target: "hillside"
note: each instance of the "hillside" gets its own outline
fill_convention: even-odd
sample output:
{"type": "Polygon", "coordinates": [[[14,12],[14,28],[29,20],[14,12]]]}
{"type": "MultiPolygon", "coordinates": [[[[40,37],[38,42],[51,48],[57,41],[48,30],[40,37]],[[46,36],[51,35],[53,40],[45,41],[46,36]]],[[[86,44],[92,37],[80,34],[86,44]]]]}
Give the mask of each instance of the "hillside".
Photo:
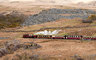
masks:
{"type": "Polygon", "coordinates": [[[73,35],[93,36],[95,36],[96,38],[96,20],[93,21],[93,23],[82,23],[82,20],[86,20],[87,17],[92,14],[96,14],[96,10],[91,10],[91,9],[87,7],[88,8],[83,8],[83,9],[78,6],[78,8],[77,8],[66,6],[58,5],[60,6],[54,5],[55,6],[50,5],[46,6],[41,5],[39,6],[29,4],[21,3],[23,4],[16,2],[11,2],[11,4],[6,3],[7,4],[2,4],[5,6],[0,8],[2,10],[0,16],[0,21],[1,24],[7,23],[7,27],[8,26],[11,24],[15,25],[13,24],[17,22],[18,22],[22,23],[21,26],[18,28],[7,28],[0,30],[0,60],[79,60],[77,59],[86,60],[96,60],[96,41],[90,40],[73,40],[49,39],[38,39],[26,38],[22,38],[23,34],[33,34],[37,32],[47,30],[51,31],[56,30],[62,30],[55,36],[73,35]],[[25,15],[29,16],[25,21],[22,22],[22,21],[22,15],[25,19],[25,15]],[[33,47],[35,46],[33,45],[38,46],[42,46],[39,48],[33,47]],[[29,43],[36,43],[36,45],[34,44],[30,45],[29,43]],[[7,7],[10,7],[9,9],[5,8],[7,7]],[[24,46],[24,43],[28,43],[26,44],[24,46]],[[5,23],[2,23],[1,22],[1,21],[4,22],[5,23]],[[1,18],[1,17],[5,17],[3,18],[1,18]],[[3,10],[4,7],[4,12],[3,10]],[[22,31],[24,32],[19,32],[22,31]],[[8,4],[8,6],[6,5],[8,4]],[[10,32],[11,31],[13,32],[10,32]]]}
{"type": "MultiPolygon", "coordinates": [[[[94,58],[95,60],[96,55],[95,57],[96,51],[95,52],[96,46],[96,44],[95,46],[96,42],[94,41],[86,41],[72,40],[68,40],[54,39],[56,40],[52,39],[34,39],[28,38],[26,39],[22,38],[22,35],[28,33],[33,34],[31,33],[36,33],[34,32],[0,32],[0,37],[10,37],[10,39],[0,40],[1,46],[0,44],[1,48],[3,44],[7,41],[14,41],[14,39],[23,43],[24,42],[34,42],[40,45],[41,46],[43,47],[36,49],[19,49],[13,53],[12,54],[8,54],[0,58],[2,60],[6,60],[19,59],[17,60],[26,59],[24,60],[36,58],[37,59],[47,60],[47,59],[51,60],[49,59],[57,60],[55,59],[60,60],[58,59],[62,60],[67,59],[67,60],[71,60],[78,59],[75,56],[79,57],[86,60],[89,60],[94,58]],[[31,56],[32,58],[30,58],[31,56]]],[[[19,29],[20,30],[25,30],[29,31],[30,30],[34,30],[47,27],[59,27],[64,26],[62,27],[78,26],[83,26],[87,25],[86,26],[94,25],[96,24],[96,20],[95,22],[91,24],[87,23],[81,23],[81,19],[62,19],[52,22],[48,22],[43,24],[39,24],[30,26],[27,26],[23,28],[19,29]]],[[[96,32],[96,26],[92,26],[94,27],[78,28],[76,28],[72,29],[74,28],[66,29],[61,29],[62,31],[57,35],[63,36],[65,34],[70,34],[74,35],[79,34],[91,36],[94,35],[96,36],[94,33],[96,32]]],[[[55,29],[49,29],[51,31],[55,29]]]]}
{"type": "MultiPolygon", "coordinates": [[[[96,21],[92,22],[94,23],[82,23],[82,19],[83,20],[87,19],[89,15],[94,14],[96,14],[96,11],[89,9],[60,9],[52,8],[54,9],[43,10],[37,14],[30,15],[28,18],[25,19],[21,16],[25,16],[21,14],[22,13],[16,12],[9,13],[10,17],[11,18],[18,17],[20,19],[22,19],[18,21],[18,19],[16,19],[16,22],[15,20],[12,22],[11,20],[7,21],[10,23],[6,24],[11,27],[13,27],[16,25],[19,26],[21,25],[23,27],[19,27],[21,28],[16,30],[29,31],[33,30],[36,31],[34,30],[40,31],[40,29],[43,30],[48,29],[46,28],[50,28],[47,30],[52,30],[50,31],[57,29],[61,29],[62,31],[57,35],[62,35],[62,36],[66,34],[73,35],[81,35],[92,36],[96,36],[95,31],[95,29],[96,21]],[[65,29],[68,27],[73,27],[71,28],[65,29]],[[11,15],[13,16],[15,17],[11,17],[11,15]],[[22,20],[23,18],[25,20],[22,20]],[[85,28],[83,27],[84,25],[85,27],[85,28]],[[15,25],[14,22],[16,23],[15,25]],[[79,28],[74,28],[77,27],[79,28]],[[85,31],[87,32],[82,32],[85,31]],[[11,23],[9,22],[11,21],[11,23]],[[11,25],[13,24],[13,26],[11,25]],[[90,32],[91,31],[93,32],[90,32]]],[[[5,17],[7,16],[6,14],[5,17]]],[[[5,21],[6,23],[6,20],[5,21]]]]}

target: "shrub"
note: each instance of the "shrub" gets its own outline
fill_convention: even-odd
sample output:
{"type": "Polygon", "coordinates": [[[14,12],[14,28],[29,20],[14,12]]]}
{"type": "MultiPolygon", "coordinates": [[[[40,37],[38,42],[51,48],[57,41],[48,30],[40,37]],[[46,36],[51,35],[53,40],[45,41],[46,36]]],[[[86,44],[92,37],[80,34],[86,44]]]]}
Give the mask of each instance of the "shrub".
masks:
{"type": "Polygon", "coordinates": [[[5,28],[13,28],[21,25],[21,23],[23,23],[26,17],[26,16],[20,13],[15,12],[15,14],[13,11],[12,13],[4,15],[2,13],[0,16],[0,29],[5,28]]]}
{"type": "Polygon", "coordinates": [[[85,20],[82,20],[82,23],[92,23],[95,19],[96,21],[96,15],[92,15],[88,16],[89,17],[85,20]]]}
{"type": "Polygon", "coordinates": [[[90,20],[96,20],[96,15],[91,15],[87,18],[90,20]]]}
{"type": "Polygon", "coordinates": [[[82,23],[92,23],[94,21],[90,20],[82,20],[82,23]]]}

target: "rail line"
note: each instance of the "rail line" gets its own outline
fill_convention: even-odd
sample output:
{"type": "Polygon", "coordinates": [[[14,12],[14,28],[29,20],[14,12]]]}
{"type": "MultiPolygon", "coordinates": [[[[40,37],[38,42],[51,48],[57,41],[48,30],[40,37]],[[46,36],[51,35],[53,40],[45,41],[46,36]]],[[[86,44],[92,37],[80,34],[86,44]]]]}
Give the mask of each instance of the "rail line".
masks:
{"type": "Polygon", "coordinates": [[[96,26],[96,25],[92,25],[88,26],[79,26],[67,27],[51,27],[43,28],[36,30],[25,31],[23,30],[14,31],[12,30],[9,31],[5,30],[1,30],[0,32],[34,32],[41,31],[47,29],[66,29],[79,28],[83,28],[88,27],[92,27],[96,26]]]}

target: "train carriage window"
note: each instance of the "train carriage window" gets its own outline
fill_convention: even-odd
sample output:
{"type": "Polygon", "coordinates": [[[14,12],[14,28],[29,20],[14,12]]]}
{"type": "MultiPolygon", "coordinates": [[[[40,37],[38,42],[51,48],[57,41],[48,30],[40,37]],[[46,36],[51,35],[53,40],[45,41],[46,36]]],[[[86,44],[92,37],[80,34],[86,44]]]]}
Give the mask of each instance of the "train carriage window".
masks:
{"type": "Polygon", "coordinates": [[[38,35],[37,36],[38,38],[38,35]]]}
{"type": "Polygon", "coordinates": [[[46,37],[46,36],[47,35],[43,36],[46,37]]]}
{"type": "Polygon", "coordinates": [[[48,37],[48,35],[44,36],[47,37],[48,37]]]}
{"type": "Polygon", "coordinates": [[[36,36],[39,37],[39,35],[36,36]]]}
{"type": "Polygon", "coordinates": [[[43,37],[41,34],[40,37],[43,37]]]}
{"type": "Polygon", "coordinates": [[[72,37],[76,37],[78,36],[74,36],[72,37]]]}
{"type": "Polygon", "coordinates": [[[38,36],[41,37],[41,35],[38,36]]]}
{"type": "Polygon", "coordinates": [[[70,37],[72,36],[67,36],[70,37]]]}
{"type": "Polygon", "coordinates": [[[42,37],[41,34],[40,37],[42,37]]]}
{"type": "Polygon", "coordinates": [[[46,36],[49,37],[50,37],[50,35],[46,36]]]}
{"type": "Polygon", "coordinates": [[[39,37],[39,35],[36,36],[39,37]]]}
{"type": "Polygon", "coordinates": [[[50,35],[50,37],[51,37],[51,36],[50,35]]]}
{"type": "Polygon", "coordinates": [[[45,37],[43,34],[42,37],[45,37]]]}
{"type": "Polygon", "coordinates": [[[37,36],[40,37],[40,35],[37,36]]]}
{"type": "Polygon", "coordinates": [[[39,36],[42,37],[42,35],[39,36]]]}
{"type": "Polygon", "coordinates": [[[38,36],[41,37],[41,35],[38,36]]]}
{"type": "Polygon", "coordinates": [[[50,37],[50,36],[51,35],[47,36],[50,37]]]}
{"type": "Polygon", "coordinates": [[[30,33],[29,36],[32,36],[30,33]]]}

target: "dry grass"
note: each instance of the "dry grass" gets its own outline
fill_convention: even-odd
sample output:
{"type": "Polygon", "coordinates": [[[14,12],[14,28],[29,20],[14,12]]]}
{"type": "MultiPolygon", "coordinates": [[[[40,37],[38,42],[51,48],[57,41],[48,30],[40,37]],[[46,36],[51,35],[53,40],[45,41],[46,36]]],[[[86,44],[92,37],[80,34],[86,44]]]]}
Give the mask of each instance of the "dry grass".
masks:
{"type": "MultiPolygon", "coordinates": [[[[1,58],[3,59],[0,59],[1,60],[7,60],[5,59],[9,60],[7,59],[12,60],[10,59],[17,60],[15,59],[20,60],[31,60],[31,58],[35,58],[33,60],[37,59],[38,60],[52,60],[50,59],[55,60],[65,60],[63,59],[69,60],[75,59],[77,58],[71,56],[75,56],[73,55],[77,54],[82,58],[86,60],[91,57],[92,53],[93,55],[96,54],[95,49],[96,49],[95,46],[96,48],[95,44],[96,42],[94,41],[89,41],[91,42],[85,41],[82,42],[77,40],[78,41],[74,40],[76,41],[72,40],[61,40],[57,39],[59,40],[54,40],[40,39],[35,39],[34,42],[36,42],[42,46],[42,48],[34,50],[29,49],[27,50],[23,50],[21,49],[17,51],[13,54],[4,56],[4,57],[1,58]],[[36,57],[33,57],[34,56],[36,57]]],[[[18,39],[23,42],[24,41],[30,41],[31,43],[32,39],[28,40],[30,39],[20,39],[22,40],[18,39]]]]}

